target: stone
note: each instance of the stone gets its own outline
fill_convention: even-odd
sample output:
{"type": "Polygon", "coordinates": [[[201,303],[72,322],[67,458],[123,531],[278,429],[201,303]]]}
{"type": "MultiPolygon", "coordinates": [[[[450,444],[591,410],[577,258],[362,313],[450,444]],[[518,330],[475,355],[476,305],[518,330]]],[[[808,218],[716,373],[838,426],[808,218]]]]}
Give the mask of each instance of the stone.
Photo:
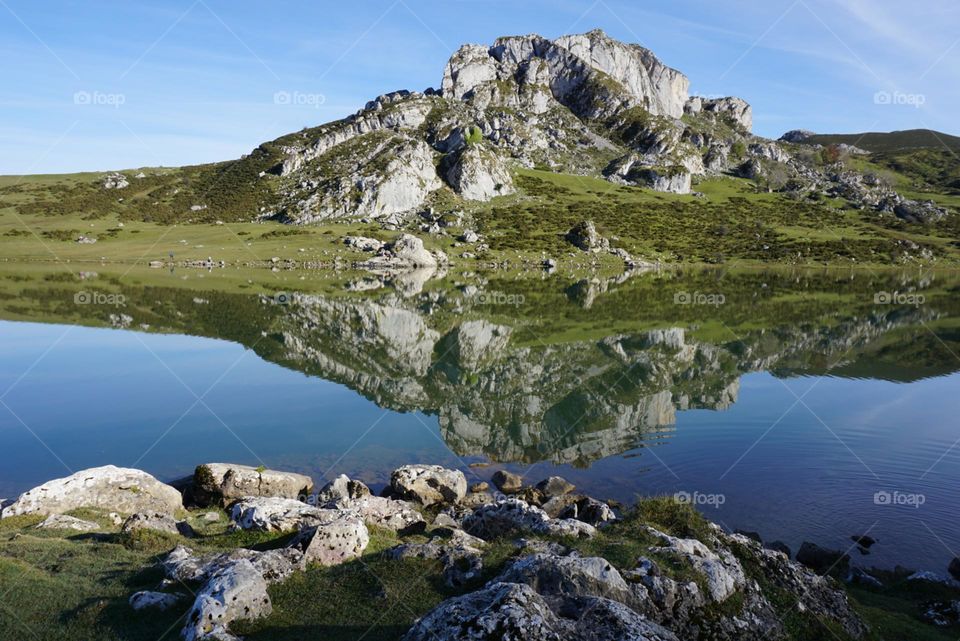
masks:
{"type": "Polygon", "coordinates": [[[828,574],[834,571],[843,572],[849,568],[849,556],[840,551],[827,549],[810,542],[803,542],[796,555],[797,561],[821,575],[828,574]]]}
{"type": "Polygon", "coordinates": [[[800,129],[788,131],[779,138],[780,141],[794,143],[800,143],[817,134],[808,130],[798,130],[800,129]]]}
{"type": "Polygon", "coordinates": [[[434,465],[409,465],[398,468],[391,474],[391,487],[394,493],[401,498],[414,501],[424,506],[428,506],[440,503],[455,503],[463,499],[467,490],[467,483],[464,474],[458,470],[452,470],[434,465]]]}
{"type": "Polygon", "coordinates": [[[571,536],[577,538],[588,538],[594,536],[597,530],[588,524],[572,519],[551,519],[541,508],[530,505],[518,499],[508,498],[498,502],[481,506],[463,520],[464,530],[471,534],[487,540],[514,534],[531,533],[558,536],[571,536]]]}
{"type": "Polygon", "coordinates": [[[213,574],[202,588],[197,592],[194,604],[187,616],[187,622],[182,633],[183,641],[198,641],[226,634],[229,624],[237,620],[249,620],[267,616],[272,613],[272,604],[267,591],[267,582],[248,559],[240,559],[230,563],[213,574]]]}
{"type": "Polygon", "coordinates": [[[303,564],[310,564],[314,563],[325,566],[337,565],[360,557],[369,543],[369,532],[360,515],[345,511],[330,511],[318,525],[304,527],[290,545],[303,553],[303,564]]]}
{"type": "Polygon", "coordinates": [[[214,552],[197,555],[191,549],[180,545],[165,556],[160,565],[169,580],[184,583],[204,581],[236,561],[242,559],[248,560],[269,584],[283,581],[302,565],[302,552],[290,547],[262,552],[243,548],[221,553],[214,552]]]}
{"type": "Polygon", "coordinates": [[[777,551],[785,555],[788,559],[792,557],[792,552],[789,546],[785,543],[778,540],[765,543],[765,547],[770,550],[777,551]]]}
{"type": "Polygon", "coordinates": [[[356,499],[366,497],[371,495],[370,489],[364,483],[351,479],[342,473],[332,481],[324,486],[318,493],[316,499],[318,505],[323,505],[341,500],[356,499]]]}
{"type": "Polygon", "coordinates": [[[630,609],[614,601],[594,597],[547,599],[525,584],[492,582],[480,590],[447,600],[423,617],[402,637],[403,641],[558,641],[569,639],[600,641],[677,641],[675,635],[630,609]]]}
{"type": "Polygon", "coordinates": [[[144,511],[156,511],[172,515],[183,507],[182,497],[176,489],[160,482],[152,476],[140,470],[121,468],[110,465],[85,470],[64,478],[51,481],[26,492],[2,511],[2,518],[26,514],[59,514],[81,508],[95,508],[129,514],[144,511]]]}
{"type": "Polygon", "coordinates": [[[479,235],[474,231],[469,229],[464,231],[460,237],[460,241],[468,244],[472,244],[477,243],[480,239],[479,235]]]}
{"type": "Polygon", "coordinates": [[[350,511],[359,514],[367,525],[375,526],[391,530],[403,535],[422,533],[426,527],[426,523],[423,517],[410,502],[375,496],[363,496],[365,497],[341,499],[333,504],[337,509],[350,511]]]}
{"type": "Polygon", "coordinates": [[[467,144],[455,154],[445,174],[446,181],[460,196],[467,200],[485,202],[497,196],[509,195],[515,192],[512,174],[501,156],[492,149],[483,144],[467,144]]]}
{"type": "Polygon", "coordinates": [[[184,599],[183,595],[159,592],[147,591],[141,591],[133,594],[128,601],[132,609],[136,611],[150,610],[165,611],[172,609],[181,603],[184,599]]]}
{"type": "Polygon", "coordinates": [[[112,190],[117,189],[123,189],[129,186],[129,182],[125,175],[116,172],[105,175],[101,183],[103,188],[112,190]]]}
{"type": "Polygon", "coordinates": [[[495,324],[485,320],[470,320],[462,323],[446,336],[442,346],[443,352],[462,369],[469,371],[473,371],[492,361],[507,348],[512,332],[512,328],[508,326],[495,324]]]}
{"type": "Polygon", "coordinates": [[[156,512],[141,512],[132,515],[125,520],[120,530],[125,533],[131,533],[143,529],[161,532],[176,535],[192,535],[192,531],[186,522],[179,523],[171,516],[167,514],[156,512]]]}
{"type": "Polygon", "coordinates": [[[577,487],[560,476],[552,476],[538,483],[535,487],[545,495],[549,499],[569,494],[577,487]]]}
{"type": "Polygon", "coordinates": [[[304,498],[310,494],[313,488],[313,480],[308,476],[290,472],[286,472],[235,464],[209,463],[197,467],[193,478],[192,497],[200,506],[218,505],[225,506],[234,500],[247,497],[278,497],[291,499],[304,498]]]}
{"type": "Polygon", "coordinates": [[[100,529],[100,525],[95,522],[79,519],[71,516],[56,514],[52,514],[36,526],[37,529],[51,529],[72,530],[80,532],[88,532],[100,529]]]}
{"type": "Polygon", "coordinates": [[[270,497],[249,497],[237,501],[232,507],[231,518],[239,527],[245,530],[276,531],[292,531],[313,524],[330,517],[330,513],[336,511],[315,507],[294,499],[270,497]]]}
{"type": "Polygon", "coordinates": [[[716,602],[723,602],[746,584],[746,576],[738,559],[727,549],[712,550],[697,539],[684,539],[668,535],[648,526],[647,531],[661,540],[665,544],[659,548],[650,548],[661,553],[670,554],[685,562],[704,577],[709,595],[716,602]]]}
{"type": "Polygon", "coordinates": [[[442,562],[444,567],[443,572],[444,581],[448,587],[458,588],[478,578],[483,570],[482,551],[485,546],[485,542],[458,529],[452,529],[446,539],[436,538],[427,543],[410,543],[397,546],[387,551],[386,556],[393,559],[417,558],[438,560],[442,562]]]}
{"type": "Polygon", "coordinates": [[[878,588],[882,588],[883,586],[882,582],[872,575],[860,568],[856,567],[851,567],[845,576],[844,581],[849,584],[858,584],[878,588]]]}
{"type": "Polygon", "coordinates": [[[374,268],[436,268],[438,265],[436,257],[424,247],[423,241],[419,238],[410,234],[403,234],[384,248],[378,256],[365,263],[374,268]]]}
{"type": "Polygon", "coordinates": [[[749,531],[737,529],[733,532],[745,536],[759,543],[763,543],[761,535],[757,532],[753,531],[749,531]]]}
{"type": "Polygon", "coordinates": [[[470,493],[480,493],[485,492],[489,489],[489,485],[486,481],[482,481],[470,485],[469,489],[470,493]]]}
{"type": "Polygon", "coordinates": [[[960,558],[954,557],[949,564],[948,569],[949,574],[956,580],[960,581],[960,558]]]}
{"type": "Polygon", "coordinates": [[[601,236],[597,230],[594,222],[589,220],[579,223],[570,229],[565,236],[566,240],[581,250],[589,252],[599,252],[609,249],[609,240],[601,236]]]}
{"type": "Polygon", "coordinates": [[[514,494],[520,491],[523,486],[523,479],[518,475],[506,470],[498,470],[492,477],[493,484],[504,494],[514,494]]]}
{"type": "Polygon", "coordinates": [[[348,236],[344,238],[344,244],[364,252],[373,253],[379,252],[383,248],[384,244],[382,241],[376,239],[360,236],[348,236]]]}

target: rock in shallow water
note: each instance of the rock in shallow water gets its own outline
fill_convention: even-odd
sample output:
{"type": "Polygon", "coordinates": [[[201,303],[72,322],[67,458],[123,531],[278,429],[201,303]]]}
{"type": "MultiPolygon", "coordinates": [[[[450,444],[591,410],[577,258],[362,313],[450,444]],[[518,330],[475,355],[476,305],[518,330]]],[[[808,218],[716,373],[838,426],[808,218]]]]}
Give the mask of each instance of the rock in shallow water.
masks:
{"type": "Polygon", "coordinates": [[[425,506],[441,503],[454,503],[461,500],[466,495],[467,487],[465,476],[458,470],[452,470],[434,465],[407,465],[395,470],[391,477],[391,487],[394,493],[404,499],[415,501],[425,506]]]}

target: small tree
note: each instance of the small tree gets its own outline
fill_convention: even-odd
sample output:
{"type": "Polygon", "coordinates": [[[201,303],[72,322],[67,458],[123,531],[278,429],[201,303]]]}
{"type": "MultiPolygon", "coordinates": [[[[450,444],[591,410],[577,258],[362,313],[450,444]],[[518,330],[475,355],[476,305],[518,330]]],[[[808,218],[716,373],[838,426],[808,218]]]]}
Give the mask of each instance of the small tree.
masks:
{"type": "Polygon", "coordinates": [[[466,128],[465,135],[465,141],[467,145],[472,145],[479,144],[483,139],[483,132],[477,125],[471,125],[466,128]]]}

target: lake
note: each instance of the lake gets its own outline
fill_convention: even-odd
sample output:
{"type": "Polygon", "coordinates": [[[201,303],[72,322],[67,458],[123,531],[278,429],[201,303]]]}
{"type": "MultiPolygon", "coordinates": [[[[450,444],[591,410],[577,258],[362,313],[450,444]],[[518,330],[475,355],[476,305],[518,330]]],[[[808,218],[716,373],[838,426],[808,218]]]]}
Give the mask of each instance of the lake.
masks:
{"type": "Polygon", "coordinates": [[[559,473],[590,495],[630,503],[642,495],[669,494],[691,501],[723,528],[756,531],[766,540],[783,540],[795,551],[803,540],[847,550],[851,535],[868,534],[879,541],[866,557],[852,550],[856,564],[884,567],[900,565],[943,572],[960,547],[955,517],[960,507],[960,279],[955,274],[856,270],[689,270],[610,275],[478,273],[412,274],[389,279],[357,274],[167,271],[97,266],[94,271],[71,273],[60,267],[2,265],[0,274],[0,497],[11,497],[47,480],[105,463],[144,469],[166,481],[185,477],[201,462],[227,461],[310,473],[319,484],[344,472],[379,488],[401,463],[428,462],[463,469],[470,481],[487,480],[501,467],[520,473],[531,483],[559,473]]]}

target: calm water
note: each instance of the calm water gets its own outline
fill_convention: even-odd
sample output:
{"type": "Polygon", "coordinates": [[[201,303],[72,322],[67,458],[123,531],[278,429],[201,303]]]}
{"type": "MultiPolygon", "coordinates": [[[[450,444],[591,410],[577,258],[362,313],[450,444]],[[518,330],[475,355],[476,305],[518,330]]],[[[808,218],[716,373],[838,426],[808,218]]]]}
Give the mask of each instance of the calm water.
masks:
{"type": "Polygon", "coordinates": [[[187,475],[201,462],[226,461],[305,471],[318,480],[345,473],[379,486],[399,464],[422,461],[462,468],[471,480],[488,479],[500,466],[525,474],[530,483],[560,473],[590,494],[630,502],[640,495],[684,493],[725,528],[753,530],[797,548],[803,539],[847,549],[850,535],[868,533],[880,541],[868,557],[853,556],[865,566],[905,565],[943,571],[960,546],[955,517],[960,507],[960,444],[960,296],[954,277],[909,274],[759,273],[639,274],[623,280],[452,275],[425,283],[415,279],[360,292],[370,281],[317,282],[285,276],[259,283],[161,273],[122,279],[104,273],[81,281],[53,273],[25,273],[0,270],[0,376],[0,496],[11,496],[51,478],[106,463],[145,469],[167,481],[187,475]]]}

